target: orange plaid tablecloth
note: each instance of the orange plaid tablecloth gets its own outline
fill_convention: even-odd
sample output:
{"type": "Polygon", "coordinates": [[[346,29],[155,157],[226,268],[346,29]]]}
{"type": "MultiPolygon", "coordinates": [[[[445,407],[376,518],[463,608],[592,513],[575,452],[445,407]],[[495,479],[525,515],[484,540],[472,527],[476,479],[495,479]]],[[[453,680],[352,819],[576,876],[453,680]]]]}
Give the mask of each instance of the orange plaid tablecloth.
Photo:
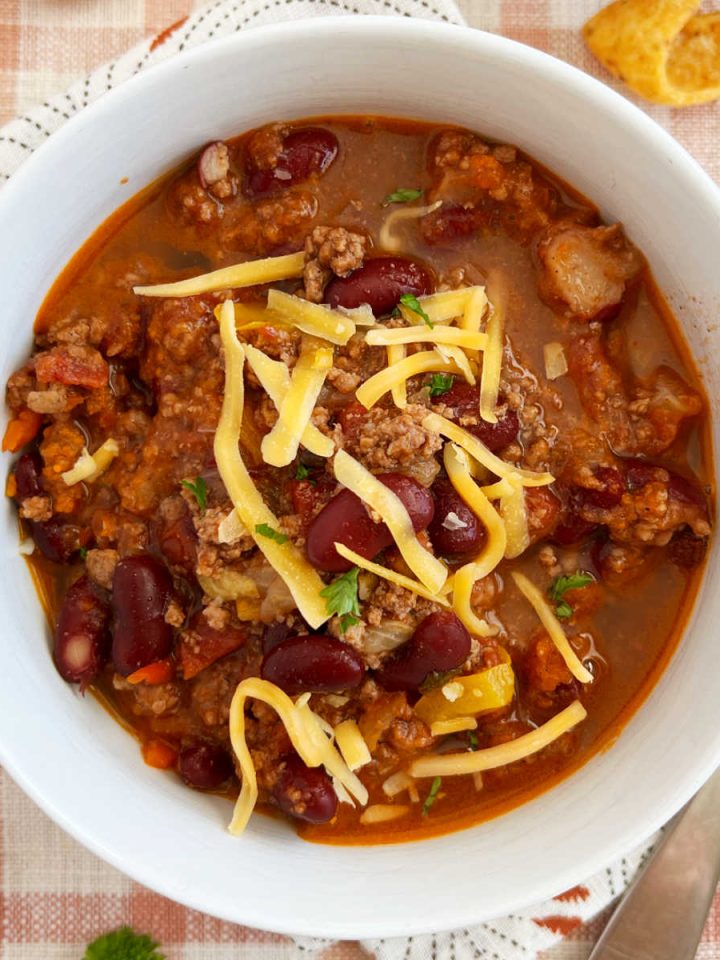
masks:
{"type": "MultiPolygon", "coordinates": [[[[169,960],[297,960],[304,951],[290,939],[224,923],[184,908],[146,890],[95,858],[51,823],[0,770],[0,956],[6,960],[80,960],[86,943],[101,933],[125,923],[153,934],[163,945],[169,960]]],[[[120,55],[140,39],[154,36],[161,42],[168,28],[203,4],[198,0],[0,0],[0,124],[63,90],[101,64],[120,55]]],[[[593,60],[582,44],[579,28],[606,0],[457,0],[469,24],[534,45],[610,82],[610,78],[593,60]]],[[[720,183],[720,103],[680,110],[639,104],[671,131],[720,183]]],[[[585,960],[607,917],[607,912],[583,927],[568,916],[557,916],[558,932],[568,932],[567,938],[537,960],[585,960]]],[[[720,895],[707,923],[697,960],[720,960],[720,895]]],[[[342,943],[313,954],[313,960],[358,960],[369,955],[356,943],[342,943]]],[[[430,948],[426,960],[453,960],[450,956],[430,948]]],[[[520,951],[533,960],[535,948],[519,944],[520,951]]],[[[705,9],[717,8],[717,2],[702,4],[705,9]]],[[[495,953],[494,960],[507,960],[495,953]]]]}

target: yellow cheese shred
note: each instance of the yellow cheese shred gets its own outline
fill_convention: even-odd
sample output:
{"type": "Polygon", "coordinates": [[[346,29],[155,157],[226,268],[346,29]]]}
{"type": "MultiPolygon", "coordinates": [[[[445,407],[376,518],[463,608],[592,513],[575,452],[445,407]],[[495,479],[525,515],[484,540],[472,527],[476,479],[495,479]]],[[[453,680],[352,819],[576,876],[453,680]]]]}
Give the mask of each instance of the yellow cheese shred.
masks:
{"type": "Polygon", "coordinates": [[[488,300],[485,288],[481,286],[475,286],[466,289],[467,296],[462,315],[458,325],[463,329],[470,331],[479,331],[483,317],[488,307],[488,300]]]}
{"type": "Polygon", "coordinates": [[[430,553],[418,540],[409,514],[400,498],[356,460],[341,449],[336,454],[334,460],[334,472],[337,481],[351,491],[378,513],[387,526],[406,563],[422,583],[435,595],[447,579],[447,567],[430,553]]]}
{"type": "Polygon", "coordinates": [[[118,443],[113,438],[109,438],[91,455],[85,446],[73,467],[60,474],[66,485],[71,486],[82,481],[92,481],[101,475],[109,466],[112,461],[119,453],[118,443]]]}
{"type": "Polygon", "coordinates": [[[409,772],[415,778],[472,774],[504,766],[537,753],[581,722],[588,714],[580,701],[576,700],[558,714],[536,729],[513,740],[496,746],[471,752],[420,757],[411,764],[409,772]]]}
{"type": "Polygon", "coordinates": [[[469,730],[473,730],[477,728],[477,718],[466,716],[443,720],[438,720],[433,722],[430,727],[432,737],[447,735],[469,730]]]}
{"type": "Polygon", "coordinates": [[[367,559],[338,542],[334,542],[335,548],[340,555],[362,569],[374,574],[379,577],[395,584],[437,604],[449,608],[449,604],[443,595],[433,593],[417,581],[395,571],[367,559]]]}
{"type": "MultiPolygon", "coordinates": [[[[391,387],[391,393],[393,401],[396,407],[400,409],[405,409],[407,405],[407,390],[406,381],[400,381],[391,387]]],[[[406,346],[401,344],[386,346],[387,356],[387,366],[389,368],[405,359],[407,354],[406,346]]]]}
{"type": "Polygon", "coordinates": [[[391,253],[400,253],[404,249],[401,239],[396,236],[395,229],[398,224],[405,220],[419,219],[437,209],[442,205],[443,201],[439,200],[432,204],[413,207],[403,207],[396,209],[389,213],[381,227],[378,238],[379,248],[391,253]]]}
{"type": "MultiPolygon", "coordinates": [[[[275,406],[279,410],[290,388],[291,379],[289,371],[285,363],[272,359],[255,347],[249,344],[244,344],[243,349],[249,365],[255,375],[275,406]]],[[[328,457],[333,454],[335,447],[333,441],[322,433],[309,421],[302,432],[301,442],[307,450],[319,456],[328,457]]]]}
{"type": "Polygon", "coordinates": [[[215,291],[253,286],[302,276],[305,258],[303,251],[298,253],[256,260],[233,265],[192,278],[172,283],[133,287],[135,294],[149,297],[187,297],[215,291]]]}
{"type": "Polygon", "coordinates": [[[526,508],[524,488],[520,480],[512,477],[506,479],[510,487],[510,491],[500,496],[500,513],[506,529],[507,541],[505,555],[509,560],[520,556],[528,547],[530,543],[527,509],[526,508]]]}
{"type": "Polygon", "coordinates": [[[382,370],[365,381],[356,391],[356,399],[368,409],[375,405],[381,397],[399,383],[405,383],[409,378],[433,371],[462,375],[461,369],[454,363],[443,356],[436,349],[413,354],[382,370]]]}
{"type": "MultiPolygon", "coordinates": [[[[454,363],[470,385],[474,385],[476,382],[475,374],[464,350],[457,346],[453,346],[445,344],[437,344],[434,349],[449,361],[454,363]]],[[[476,351],[468,351],[472,354],[476,351]]]]}
{"type": "Polygon", "coordinates": [[[572,675],[581,683],[591,683],[593,679],[592,675],[584,666],[572,648],[565,633],[550,604],[541,591],[522,573],[513,570],[512,576],[516,585],[532,606],[545,629],[559,652],[572,675]]]}
{"type": "Polygon", "coordinates": [[[516,476],[522,481],[523,485],[529,487],[544,486],[554,482],[554,478],[552,474],[545,472],[538,473],[517,467],[504,461],[491,452],[480,440],[461,427],[449,420],[435,413],[431,413],[423,419],[423,426],[452,440],[489,471],[500,478],[516,476]]]}
{"type": "Polygon", "coordinates": [[[369,825],[394,820],[406,815],[410,809],[407,805],[395,804],[375,804],[368,807],[361,815],[359,819],[362,825],[369,825]]]}
{"type": "Polygon", "coordinates": [[[328,774],[336,778],[349,793],[363,805],[367,803],[368,795],[365,787],[348,767],[318,723],[318,719],[306,703],[302,704],[302,697],[295,703],[279,688],[268,681],[252,677],[239,682],[230,704],[229,725],[230,740],[242,775],[241,791],[236,803],[229,829],[230,833],[237,835],[243,832],[256,803],[258,794],[257,781],[252,758],[245,739],[245,704],[248,699],[259,699],[276,711],[285,728],[293,746],[305,764],[310,767],[324,766],[328,774]]]}
{"type": "Polygon", "coordinates": [[[390,328],[376,327],[369,330],[365,337],[367,344],[371,346],[386,346],[392,344],[409,344],[423,342],[459,346],[465,349],[480,350],[484,348],[488,338],[486,334],[462,329],[456,327],[439,325],[432,328],[426,325],[390,328]]]}
{"type": "Polygon", "coordinates": [[[491,312],[486,325],[487,341],[483,357],[480,393],[480,415],[483,421],[497,423],[496,409],[498,398],[504,346],[504,326],[506,293],[504,285],[497,282],[493,288],[491,312]]]}
{"type": "Polygon", "coordinates": [[[214,453],[220,476],[241,520],[270,564],[286,584],[305,620],[315,629],[328,619],[326,604],[320,593],[325,585],[303,554],[289,541],[281,544],[256,532],[257,525],[266,524],[277,530],[280,523],[267,505],[252,481],[239,452],[239,440],[244,404],[244,387],[243,378],[244,352],[236,336],[233,304],[228,299],[221,310],[220,330],[225,356],[225,388],[221,414],[214,440],[214,453]]]}
{"type": "Polygon", "coordinates": [[[355,323],[346,313],[334,310],[327,306],[313,303],[272,288],[268,293],[268,310],[279,315],[282,319],[306,333],[329,341],[338,345],[345,345],[355,332],[355,323]]]}
{"type": "MultiPolygon", "coordinates": [[[[475,286],[446,291],[443,291],[419,298],[419,303],[431,322],[437,324],[447,323],[457,318],[462,317],[469,301],[475,291],[484,291],[483,287],[475,286]]],[[[408,324],[417,324],[418,314],[406,306],[400,303],[399,307],[401,314],[408,324]]],[[[474,329],[479,331],[479,326],[474,329]]]]}
{"type": "Polygon", "coordinates": [[[488,575],[498,566],[505,554],[507,540],[505,527],[498,513],[470,475],[467,453],[453,443],[446,445],[443,452],[444,465],[453,487],[485,527],[487,536],[483,549],[475,560],[465,565],[455,572],[453,587],[453,610],[472,635],[487,636],[493,634],[496,630],[474,612],[471,602],[472,590],[476,581],[488,575]]]}
{"type": "Polygon", "coordinates": [[[340,723],[334,730],[335,742],[345,762],[350,770],[354,771],[370,762],[372,758],[370,751],[355,720],[349,719],[340,723]]]}
{"type": "Polygon", "coordinates": [[[312,337],[304,336],[297,362],[292,372],[289,386],[278,408],[278,419],[272,430],[262,439],[261,450],[264,461],[271,466],[282,467],[292,462],[296,455],[302,438],[308,426],[318,397],[333,362],[333,348],[312,337]]]}

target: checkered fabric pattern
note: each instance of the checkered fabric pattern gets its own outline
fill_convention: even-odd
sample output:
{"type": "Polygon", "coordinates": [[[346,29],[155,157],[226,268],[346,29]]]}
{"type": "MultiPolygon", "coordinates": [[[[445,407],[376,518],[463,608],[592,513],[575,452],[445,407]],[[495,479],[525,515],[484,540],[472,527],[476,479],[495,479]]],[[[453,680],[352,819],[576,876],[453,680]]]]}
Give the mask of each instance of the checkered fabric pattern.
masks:
{"type": "MultiPolygon", "coordinates": [[[[86,943],[101,933],[125,923],[156,936],[169,960],[268,960],[360,960],[376,954],[379,960],[484,960],[585,960],[609,916],[610,908],[583,922],[625,888],[640,856],[610,866],[605,873],[525,915],[515,929],[507,918],[485,928],[482,941],[464,931],[456,935],[380,944],[293,942],[288,938],[225,923],[180,906],[141,887],[91,855],[61,831],[0,770],[0,958],[7,960],[80,960],[86,943]]],[[[53,98],[101,64],[121,56],[131,45],[150,40],[171,52],[182,29],[181,21],[203,5],[201,0],[0,0],[0,123],[21,115],[26,129],[32,133],[36,104],[53,98]]],[[[621,89],[590,56],[580,38],[579,26],[601,6],[605,0],[457,0],[460,10],[470,25],[508,36],[549,52],[621,89]]],[[[668,129],[720,183],[720,103],[678,110],[637,103],[668,129]]],[[[698,954],[698,960],[720,960],[720,897],[716,898],[698,954]]],[[[379,10],[384,0],[306,0],[311,4],[379,10]]],[[[428,5],[421,0],[386,1],[387,12],[398,12],[398,4],[427,14],[428,5]]],[[[21,151],[27,151],[43,138],[38,134],[21,151]]],[[[701,5],[706,10],[717,8],[717,0],[701,5]]]]}

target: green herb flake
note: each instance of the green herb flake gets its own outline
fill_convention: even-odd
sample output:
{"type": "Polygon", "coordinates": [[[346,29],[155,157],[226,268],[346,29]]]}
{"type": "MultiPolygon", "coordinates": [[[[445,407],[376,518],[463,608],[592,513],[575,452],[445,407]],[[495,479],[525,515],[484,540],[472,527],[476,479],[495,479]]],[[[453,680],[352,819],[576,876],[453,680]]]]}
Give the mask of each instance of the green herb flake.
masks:
{"type": "Polygon", "coordinates": [[[477,735],[475,732],[472,731],[468,733],[468,739],[471,751],[475,751],[478,749],[479,743],[477,735]]]}
{"type": "Polygon", "coordinates": [[[434,329],[434,324],[422,307],[417,297],[412,294],[403,294],[400,298],[400,303],[408,309],[419,316],[430,329],[434,329]]]}
{"type": "Polygon", "coordinates": [[[574,574],[557,576],[548,587],[548,596],[556,603],[555,614],[562,619],[567,619],[573,615],[573,608],[564,598],[565,593],[572,590],[583,588],[594,582],[595,578],[589,573],[585,571],[577,570],[574,574]]]}
{"type": "Polygon", "coordinates": [[[420,188],[399,188],[385,197],[382,205],[385,207],[395,203],[405,203],[414,201],[422,197],[424,191],[420,188]]]}
{"type": "Polygon", "coordinates": [[[281,545],[285,543],[289,540],[289,535],[284,534],[265,523],[262,523],[255,526],[255,531],[261,535],[276,542],[281,545]]]}
{"type": "Polygon", "coordinates": [[[158,943],[152,940],[149,936],[135,933],[130,927],[126,926],[101,936],[88,945],[82,960],[166,960],[165,955],[157,951],[158,943]]]}
{"type": "Polygon", "coordinates": [[[428,794],[422,806],[422,816],[427,816],[437,797],[442,783],[442,778],[438,776],[433,779],[433,780],[428,794]]]}
{"type": "Polygon", "coordinates": [[[88,551],[86,547],[80,546],[79,551],[80,559],[84,561],[86,560],[88,553],[88,551]]]}
{"type": "Polygon", "coordinates": [[[402,315],[400,310],[397,306],[395,307],[394,307],[390,315],[393,318],[400,318],[402,315]]]}
{"type": "Polygon", "coordinates": [[[432,672],[426,676],[420,687],[421,692],[425,693],[443,686],[447,683],[451,681],[461,672],[461,667],[443,672],[432,672]]]}
{"type": "Polygon", "coordinates": [[[295,475],[295,479],[300,481],[310,479],[310,471],[306,465],[302,463],[298,463],[295,475]]]}
{"type": "Polygon", "coordinates": [[[358,594],[358,583],[359,567],[355,567],[335,579],[320,592],[320,596],[325,599],[327,612],[331,616],[336,615],[340,617],[341,632],[345,632],[348,628],[358,622],[360,614],[358,594]]]}
{"type": "Polygon", "coordinates": [[[430,384],[430,397],[440,396],[446,393],[452,388],[454,381],[454,376],[451,374],[436,373],[431,375],[430,384]]]}
{"type": "Polygon", "coordinates": [[[205,479],[201,476],[197,476],[194,482],[183,478],[180,485],[191,492],[195,498],[201,513],[205,512],[207,504],[207,487],[205,479]]]}

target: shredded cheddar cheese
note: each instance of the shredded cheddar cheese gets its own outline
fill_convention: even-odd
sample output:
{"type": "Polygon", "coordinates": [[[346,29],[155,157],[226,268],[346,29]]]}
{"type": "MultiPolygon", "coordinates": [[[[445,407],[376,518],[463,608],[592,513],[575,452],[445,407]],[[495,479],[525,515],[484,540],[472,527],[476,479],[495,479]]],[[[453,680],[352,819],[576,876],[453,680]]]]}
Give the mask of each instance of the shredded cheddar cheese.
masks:
{"type": "Polygon", "coordinates": [[[334,457],[334,470],[337,481],[351,491],[378,513],[387,526],[406,563],[428,590],[435,594],[440,590],[447,577],[447,567],[431,554],[418,540],[409,514],[400,498],[356,460],[341,449],[334,457]]]}
{"type": "Polygon", "coordinates": [[[241,791],[236,803],[229,829],[231,833],[237,835],[243,832],[256,803],[258,795],[257,782],[254,765],[245,739],[245,704],[248,699],[258,699],[270,706],[278,715],[284,726],[293,746],[307,767],[324,766],[329,775],[337,779],[349,794],[363,805],[367,803],[368,797],[367,790],[346,764],[329,738],[319,725],[318,718],[299,697],[295,703],[278,687],[268,681],[252,677],[239,682],[230,704],[229,727],[230,739],[242,776],[241,791]]]}
{"type": "Polygon", "coordinates": [[[517,476],[525,486],[531,487],[547,485],[554,482],[554,478],[552,474],[544,472],[535,472],[519,468],[502,460],[494,454],[477,438],[466,430],[444,417],[434,413],[430,413],[423,419],[423,426],[427,429],[443,435],[461,447],[485,468],[499,478],[517,476]]]}
{"type": "MultiPolygon", "coordinates": [[[[386,346],[387,356],[387,367],[391,368],[406,358],[407,353],[406,346],[401,344],[396,344],[386,346]]],[[[402,380],[391,386],[391,393],[394,404],[400,409],[405,409],[407,405],[407,390],[406,381],[402,380]]]]}
{"type": "Polygon", "coordinates": [[[486,334],[462,329],[456,327],[439,325],[431,329],[428,325],[417,326],[386,328],[374,328],[368,331],[365,338],[368,345],[372,346],[396,344],[409,344],[423,342],[459,346],[466,349],[483,350],[488,339],[486,334]]]}
{"type": "Polygon", "coordinates": [[[313,303],[272,288],[268,293],[268,310],[307,334],[324,339],[334,344],[345,345],[355,332],[355,325],[348,313],[334,310],[327,306],[313,303]]]}
{"type": "Polygon", "coordinates": [[[340,555],[362,569],[374,574],[379,577],[395,584],[437,604],[446,607],[450,607],[446,598],[440,594],[434,594],[422,584],[391,569],[366,559],[339,542],[334,542],[335,548],[340,555]]]}
{"type": "Polygon", "coordinates": [[[522,573],[513,570],[512,575],[514,582],[532,606],[545,629],[559,652],[572,675],[580,682],[586,684],[592,682],[593,676],[584,666],[573,650],[564,631],[551,606],[541,591],[522,573]]]}
{"type": "MultiPolygon", "coordinates": [[[[291,380],[289,371],[285,363],[273,360],[250,344],[244,344],[243,349],[249,365],[255,375],[275,406],[279,411],[290,388],[291,380]]],[[[332,440],[320,432],[312,423],[308,422],[305,427],[300,438],[303,445],[307,450],[319,456],[328,457],[332,455],[335,448],[332,440]]]]}
{"type": "Polygon", "coordinates": [[[477,729],[477,721],[475,717],[466,716],[443,720],[438,720],[431,723],[430,729],[432,737],[443,736],[465,731],[477,729]]]}
{"type": "Polygon", "coordinates": [[[253,286],[302,276],[305,258],[303,251],[292,254],[244,262],[216,270],[206,274],[173,283],[145,286],[138,286],[133,288],[135,294],[148,297],[188,297],[215,291],[253,286]]]}
{"type": "Polygon", "coordinates": [[[470,633],[480,636],[488,636],[497,632],[486,621],[479,618],[472,608],[471,600],[473,587],[476,581],[488,575],[498,566],[505,554],[507,539],[505,527],[498,513],[470,475],[467,453],[453,443],[446,445],[443,453],[444,463],[448,476],[456,491],[485,527],[487,536],[483,549],[475,560],[465,565],[455,572],[453,587],[453,610],[470,633]]]}
{"type": "Polygon", "coordinates": [[[82,481],[92,482],[107,469],[112,461],[119,453],[119,446],[113,438],[109,438],[91,455],[85,446],[81,454],[72,468],[62,473],[61,477],[66,485],[71,486],[82,481]]]}
{"type": "Polygon", "coordinates": [[[393,386],[405,382],[412,377],[428,372],[437,372],[462,374],[461,370],[456,364],[445,357],[437,350],[431,350],[413,354],[395,363],[367,379],[356,391],[356,399],[368,409],[372,408],[384,394],[391,390],[393,386]]]}
{"type": "Polygon", "coordinates": [[[366,743],[355,720],[349,719],[337,725],[334,731],[335,742],[345,762],[350,770],[354,771],[370,762],[372,758],[366,743]]]}
{"type": "Polygon", "coordinates": [[[318,397],[333,362],[333,347],[323,344],[315,338],[305,336],[299,356],[291,377],[289,386],[278,408],[278,420],[273,428],[262,440],[261,451],[265,463],[277,467],[287,466],[295,458],[300,443],[309,424],[318,397]]]}
{"type": "Polygon", "coordinates": [[[232,301],[226,301],[221,312],[220,331],[225,354],[225,388],[221,414],[214,441],[214,452],[221,478],[241,520],[265,557],[287,586],[305,620],[313,627],[318,627],[328,619],[326,604],[320,593],[325,585],[316,571],[292,542],[279,543],[257,533],[256,528],[265,524],[277,530],[280,522],[265,503],[250,476],[239,452],[239,441],[244,403],[244,387],[243,378],[244,352],[237,338],[232,301]]]}
{"type": "Polygon", "coordinates": [[[527,511],[526,506],[524,488],[520,479],[510,477],[505,478],[510,487],[509,491],[500,495],[500,514],[506,529],[507,541],[505,555],[509,560],[521,555],[527,548],[530,542],[527,511]]]}
{"type": "Polygon", "coordinates": [[[420,757],[411,764],[409,772],[415,778],[472,774],[504,766],[535,754],[556,740],[586,718],[587,712],[580,701],[576,700],[565,709],[538,728],[513,740],[491,747],[475,751],[455,754],[427,755],[420,757]]]}
{"type": "Polygon", "coordinates": [[[492,305],[489,318],[486,325],[487,341],[483,357],[480,394],[480,417],[487,422],[496,423],[497,419],[495,410],[497,406],[501,373],[504,344],[504,321],[506,293],[504,286],[499,289],[497,284],[491,300],[492,305]]]}

